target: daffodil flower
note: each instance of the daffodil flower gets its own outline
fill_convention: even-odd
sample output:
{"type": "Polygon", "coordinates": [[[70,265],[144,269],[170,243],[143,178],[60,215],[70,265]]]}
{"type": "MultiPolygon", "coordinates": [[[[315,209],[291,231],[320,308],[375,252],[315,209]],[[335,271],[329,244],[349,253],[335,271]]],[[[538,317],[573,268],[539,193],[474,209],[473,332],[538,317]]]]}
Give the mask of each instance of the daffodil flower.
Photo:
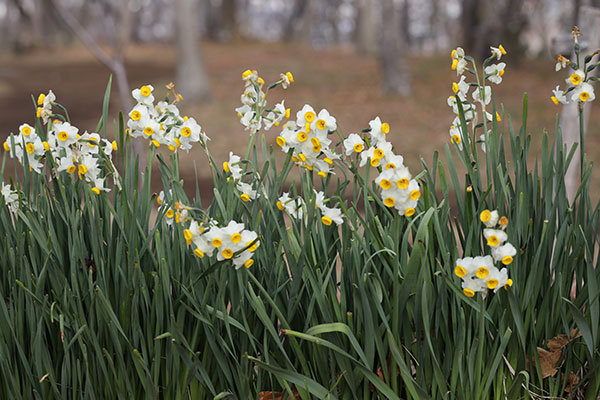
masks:
{"type": "Polygon", "coordinates": [[[502,76],[503,76],[506,65],[505,63],[497,63],[499,64],[494,64],[486,67],[484,71],[488,80],[493,83],[498,84],[502,83],[502,76]]]}
{"type": "Polygon", "coordinates": [[[498,222],[499,219],[499,215],[497,210],[491,211],[487,209],[484,209],[480,214],[480,220],[484,223],[486,227],[491,228],[495,227],[498,222]]]}
{"type": "Polygon", "coordinates": [[[595,95],[593,86],[589,82],[585,82],[577,86],[573,92],[571,98],[572,101],[577,101],[581,103],[591,102],[595,99],[595,95]]]}
{"type": "Polygon", "coordinates": [[[503,245],[491,249],[492,255],[494,259],[498,262],[502,262],[502,264],[507,265],[512,264],[513,258],[516,254],[516,249],[511,243],[507,243],[503,245]]]}
{"type": "Polygon", "coordinates": [[[153,104],[155,99],[152,93],[154,89],[152,85],[145,85],[140,88],[137,88],[132,91],[132,95],[139,104],[149,105],[153,104]]]}
{"type": "Polygon", "coordinates": [[[286,89],[288,88],[290,84],[294,82],[294,78],[291,72],[286,72],[285,74],[283,73],[280,74],[280,77],[282,85],[283,88],[286,89]]]}
{"type": "Polygon", "coordinates": [[[483,105],[488,105],[491,100],[491,87],[489,86],[485,86],[483,87],[478,88],[473,92],[472,96],[473,100],[482,104],[483,105]],[[481,90],[483,90],[483,99],[481,96],[481,90]]]}
{"type": "Polygon", "coordinates": [[[556,89],[552,90],[553,94],[551,98],[554,104],[558,105],[559,103],[563,104],[567,104],[568,102],[567,98],[564,91],[561,90],[557,84],[556,89]]]}
{"type": "Polygon", "coordinates": [[[488,228],[483,231],[485,239],[487,240],[487,244],[491,247],[496,247],[502,245],[507,239],[507,235],[504,231],[495,229],[490,229],[488,228]]]}
{"type": "Polygon", "coordinates": [[[508,54],[502,45],[499,45],[498,48],[490,46],[492,57],[496,57],[498,61],[499,60],[500,60],[502,56],[508,54]]]}
{"type": "Polygon", "coordinates": [[[569,83],[573,85],[574,86],[578,86],[584,82],[585,75],[584,71],[580,69],[575,71],[566,79],[566,83],[569,84],[569,83]]]}
{"type": "Polygon", "coordinates": [[[251,185],[247,183],[239,181],[238,181],[236,185],[237,191],[241,192],[240,197],[242,201],[247,202],[256,199],[257,195],[257,191],[253,189],[251,185]]]}
{"type": "Polygon", "coordinates": [[[229,160],[223,163],[223,169],[227,172],[231,173],[232,177],[237,180],[241,179],[243,171],[241,165],[241,158],[238,156],[233,154],[233,152],[229,152],[229,160]]]}
{"type": "Polygon", "coordinates": [[[377,117],[372,120],[369,123],[370,130],[369,134],[371,138],[371,144],[376,145],[380,142],[386,141],[386,135],[390,132],[390,127],[388,123],[383,123],[379,117],[377,117]]]}
{"type": "Polygon", "coordinates": [[[14,213],[18,211],[19,205],[19,196],[17,191],[11,189],[10,185],[5,185],[3,182],[0,186],[1,187],[0,194],[10,211],[14,213]]]}

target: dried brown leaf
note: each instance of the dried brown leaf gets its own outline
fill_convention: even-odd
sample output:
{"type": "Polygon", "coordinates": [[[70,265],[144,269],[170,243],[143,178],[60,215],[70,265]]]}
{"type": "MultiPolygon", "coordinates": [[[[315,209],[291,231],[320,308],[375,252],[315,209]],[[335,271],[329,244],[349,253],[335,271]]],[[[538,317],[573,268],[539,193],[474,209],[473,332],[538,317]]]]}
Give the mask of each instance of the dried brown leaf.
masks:
{"type": "Polygon", "coordinates": [[[565,389],[565,392],[570,393],[574,388],[580,381],[580,379],[575,373],[571,371],[568,376],[568,384],[565,389]]]}
{"type": "Polygon", "coordinates": [[[570,341],[570,339],[564,334],[560,334],[549,340],[547,346],[550,351],[562,351],[562,350],[570,341]]]}
{"type": "MultiPolygon", "coordinates": [[[[258,400],[283,400],[284,396],[287,392],[283,391],[281,392],[263,391],[259,393],[259,395],[258,400]]],[[[292,386],[292,391],[294,398],[294,400],[301,400],[301,398],[296,388],[292,386]]],[[[290,399],[290,397],[286,395],[286,399],[290,399]]]]}
{"type": "Polygon", "coordinates": [[[537,347],[538,355],[540,363],[542,378],[546,378],[555,375],[558,371],[556,367],[560,359],[561,355],[561,351],[549,351],[539,347],[537,347]]]}

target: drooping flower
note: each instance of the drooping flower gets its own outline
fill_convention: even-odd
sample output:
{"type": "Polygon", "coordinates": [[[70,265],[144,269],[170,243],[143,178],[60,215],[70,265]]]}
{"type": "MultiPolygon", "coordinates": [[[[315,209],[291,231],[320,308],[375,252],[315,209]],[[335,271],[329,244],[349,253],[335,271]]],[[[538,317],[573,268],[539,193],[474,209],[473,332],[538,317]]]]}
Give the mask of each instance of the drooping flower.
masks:
{"type": "Polygon", "coordinates": [[[294,78],[292,73],[290,72],[286,72],[285,74],[283,73],[280,74],[282,85],[283,88],[286,89],[288,88],[290,84],[294,82],[294,78]]]}
{"type": "Polygon", "coordinates": [[[551,98],[554,104],[558,105],[559,103],[563,104],[567,104],[568,102],[567,98],[564,92],[560,89],[558,85],[557,85],[555,89],[551,92],[553,92],[553,96],[551,98]]]}
{"type": "Polygon", "coordinates": [[[492,57],[496,57],[498,61],[499,60],[500,60],[502,56],[508,54],[502,45],[499,45],[498,48],[490,46],[492,57]]]}

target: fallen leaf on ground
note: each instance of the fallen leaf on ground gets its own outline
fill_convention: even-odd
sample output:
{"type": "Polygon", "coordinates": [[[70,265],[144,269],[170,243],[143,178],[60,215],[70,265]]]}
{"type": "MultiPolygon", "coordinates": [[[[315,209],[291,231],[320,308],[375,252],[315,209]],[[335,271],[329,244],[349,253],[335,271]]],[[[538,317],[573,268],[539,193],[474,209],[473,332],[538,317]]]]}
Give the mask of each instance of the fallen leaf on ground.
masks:
{"type": "MultiPolygon", "coordinates": [[[[290,398],[286,391],[279,392],[265,391],[264,391],[259,393],[259,395],[258,400],[282,400],[284,399],[284,395],[287,395],[285,399],[290,399],[290,398]]],[[[294,400],[301,400],[301,398],[298,392],[295,387],[292,387],[292,391],[294,400]]]]}
{"type": "MultiPolygon", "coordinates": [[[[569,344],[574,339],[581,336],[581,334],[576,328],[570,331],[569,336],[564,334],[560,334],[548,340],[547,346],[548,350],[541,347],[537,347],[538,357],[539,357],[542,377],[544,379],[555,375],[558,371],[557,367],[561,357],[563,348],[569,344]]],[[[529,370],[530,359],[527,356],[526,361],[526,369],[529,370]]]]}

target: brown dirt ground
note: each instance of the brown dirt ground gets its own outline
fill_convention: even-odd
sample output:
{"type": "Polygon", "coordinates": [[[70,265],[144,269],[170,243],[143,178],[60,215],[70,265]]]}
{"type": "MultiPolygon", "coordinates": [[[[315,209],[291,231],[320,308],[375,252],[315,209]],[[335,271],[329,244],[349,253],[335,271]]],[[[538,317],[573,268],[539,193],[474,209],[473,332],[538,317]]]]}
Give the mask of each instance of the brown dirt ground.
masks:
{"type": "MultiPolygon", "coordinates": [[[[247,135],[232,110],[239,105],[239,96],[242,90],[241,73],[248,68],[257,69],[267,83],[278,79],[280,72],[292,71],[296,81],[286,92],[279,88],[269,94],[269,103],[273,104],[284,98],[293,115],[307,102],[317,109],[326,108],[335,116],[345,134],[361,131],[377,114],[393,128],[388,136],[414,174],[420,170],[420,156],[430,164],[434,151],[443,152],[443,145],[448,142],[448,127],[453,117],[446,103],[452,81],[456,79],[447,54],[410,58],[413,92],[410,98],[400,98],[384,94],[380,88],[381,75],[375,58],[357,55],[351,48],[334,48],[320,51],[298,44],[237,42],[229,44],[203,43],[203,55],[211,81],[213,97],[209,104],[183,104],[185,113],[196,118],[211,139],[209,147],[217,162],[225,160],[230,150],[243,156],[246,147],[247,135]]],[[[50,52],[41,50],[22,56],[0,55],[0,139],[17,130],[20,123],[32,121],[34,110],[30,96],[53,89],[59,102],[68,108],[72,123],[83,129],[94,130],[101,112],[103,94],[110,72],[84,48],[75,46],[50,52]]],[[[497,98],[515,121],[520,121],[523,92],[529,93],[529,113],[528,130],[533,136],[534,149],[539,147],[543,130],[554,131],[555,117],[559,109],[550,102],[551,89],[563,82],[563,74],[555,74],[553,60],[522,60],[518,65],[508,55],[505,59],[508,65],[503,83],[497,89],[497,98]]],[[[164,45],[131,46],[127,51],[126,64],[132,88],[149,83],[160,93],[165,84],[174,80],[176,57],[174,48],[164,45]]],[[[197,164],[202,192],[209,198],[212,191],[206,157],[200,149],[194,149],[188,154],[181,154],[182,174],[189,189],[195,189],[193,163],[197,164]]],[[[600,113],[593,113],[587,136],[587,153],[592,161],[600,160],[600,113]]],[[[593,200],[600,198],[600,174],[592,176],[593,200]]],[[[110,114],[114,116],[121,107],[114,86],[110,114]]],[[[268,143],[274,143],[278,130],[273,129],[266,134],[268,143]]],[[[160,183],[156,181],[155,189],[160,191],[160,183]]]]}

